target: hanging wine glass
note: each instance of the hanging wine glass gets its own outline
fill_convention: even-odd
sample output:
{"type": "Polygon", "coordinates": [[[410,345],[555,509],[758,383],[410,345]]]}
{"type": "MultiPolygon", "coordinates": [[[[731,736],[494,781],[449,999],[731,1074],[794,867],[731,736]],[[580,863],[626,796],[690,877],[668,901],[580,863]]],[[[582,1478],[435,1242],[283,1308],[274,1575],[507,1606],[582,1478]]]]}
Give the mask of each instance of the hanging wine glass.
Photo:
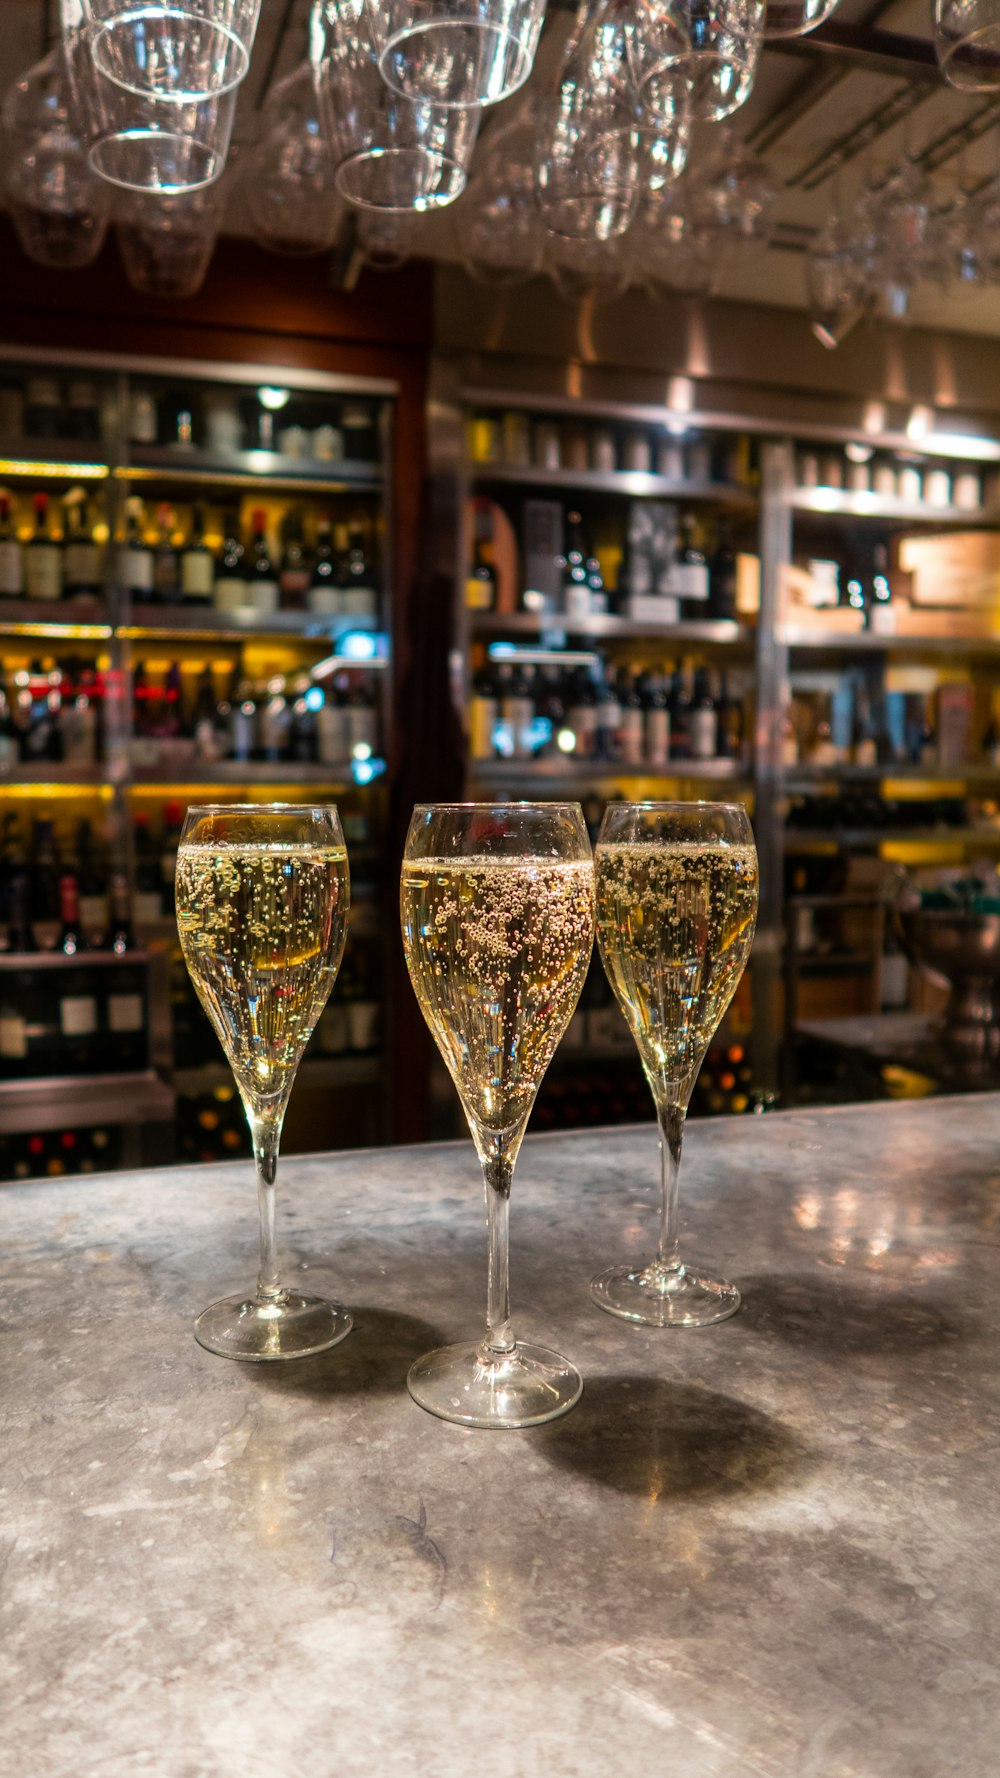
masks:
{"type": "Polygon", "coordinates": [[[139,97],[188,104],[219,97],[237,87],[247,75],[262,0],[83,0],[86,30],[93,62],[98,71],[120,88],[139,97]]]}
{"type": "Polygon", "coordinates": [[[723,244],[716,214],[707,202],[703,185],[689,176],[676,183],[650,191],[644,200],[639,231],[639,263],[644,281],[690,297],[703,297],[711,294],[722,260],[723,244]]]}
{"type": "Polygon", "coordinates": [[[766,0],[764,35],[765,42],[807,34],[828,20],[836,8],[839,0],[766,0]]]}
{"type": "Polygon", "coordinates": [[[778,191],[765,162],[742,145],[733,145],[727,141],[723,152],[718,154],[704,181],[706,201],[725,237],[741,242],[766,245],[773,235],[778,191]]]}
{"type": "Polygon", "coordinates": [[[535,186],[538,206],[547,230],[558,236],[607,241],[626,232],[635,214],[641,190],[640,114],[629,69],[626,22],[618,0],[610,0],[592,21],[583,24],[571,42],[558,77],[556,92],[540,110],[536,140],[537,152],[535,186]]]}
{"type": "Polygon", "coordinates": [[[222,221],[223,207],[219,187],[214,185],[199,192],[176,197],[151,198],[132,195],[124,202],[115,227],[119,248],[130,287],[150,296],[175,300],[193,297],[201,287],[211,262],[222,221]]]}
{"type": "Polygon", "coordinates": [[[616,237],[606,241],[595,239],[573,239],[550,236],[546,248],[546,269],[559,296],[567,302],[586,305],[591,308],[602,306],[623,297],[633,279],[635,271],[629,238],[616,237]]]}
{"type": "Polygon", "coordinates": [[[409,101],[392,91],[380,77],[363,0],[323,0],[312,16],[310,58],[318,71],[322,115],[337,165],[336,182],[341,195],[354,206],[396,212],[440,208],[454,201],[465,188],[480,117],[478,110],[409,101]]]}
{"type": "Polygon", "coordinates": [[[15,122],[5,185],[6,202],[23,249],[34,262],[58,270],[78,269],[93,262],[102,248],[109,222],[109,200],[106,190],[89,168],[86,145],[75,126],[71,87],[61,46],[25,75],[7,96],[3,118],[15,122]]]}
{"type": "Polygon", "coordinates": [[[851,218],[843,218],[835,211],[811,245],[806,260],[806,277],[810,308],[810,323],[813,334],[828,350],[837,347],[860,318],[865,298],[865,275],[857,250],[857,242],[851,218]]]}
{"type": "Polygon", "coordinates": [[[369,0],[369,18],[380,71],[387,85],[405,99],[450,106],[477,108],[504,100],[524,84],[532,68],[545,11],[545,0],[369,0]]]}
{"type": "Polygon", "coordinates": [[[529,116],[522,114],[491,132],[486,150],[455,213],[456,239],[466,271],[478,281],[493,285],[512,285],[526,280],[540,271],[544,255],[545,234],[535,196],[534,125],[529,116]]]}
{"type": "Polygon", "coordinates": [[[243,194],[255,240],[269,251],[292,256],[305,256],[330,250],[337,238],[344,212],[336,188],[336,158],[322,122],[316,71],[308,60],[279,83],[268,100],[261,139],[247,158],[243,171],[243,194]]]}
{"type": "Polygon", "coordinates": [[[688,162],[692,128],[691,81],[682,69],[673,69],[650,81],[644,94],[644,103],[640,112],[640,183],[644,189],[654,191],[680,177],[688,162]]]}
{"type": "Polygon", "coordinates": [[[933,0],[932,15],[934,41],[938,62],[947,81],[960,91],[995,93],[1000,89],[1000,17],[994,0],[933,0]]]}
{"type": "Polygon", "coordinates": [[[399,214],[371,210],[360,213],[357,223],[357,243],[365,264],[373,270],[385,272],[399,269],[413,254],[421,227],[419,213],[399,214]]]}
{"type": "Polygon", "coordinates": [[[235,90],[207,100],[182,103],[135,95],[115,85],[93,62],[83,0],[60,0],[60,18],[74,113],[85,131],[91,168],[104,181],[123,189],[169,196],[199,189],[217,179],[225,168],[232,134],[237,95],[235,90]]]}
{"type": "Polygon", "coordinates": [[[633,63],[641,105],[655,113],[659,110],[658,83],[680,70],[690,78],[692,115],[696,121],[716,121],[728,116],[746,101],[752,89],[763,39],[764,0],[675,0],[671,5],[644,8],[640,48],[633,49],[633,63]]]}

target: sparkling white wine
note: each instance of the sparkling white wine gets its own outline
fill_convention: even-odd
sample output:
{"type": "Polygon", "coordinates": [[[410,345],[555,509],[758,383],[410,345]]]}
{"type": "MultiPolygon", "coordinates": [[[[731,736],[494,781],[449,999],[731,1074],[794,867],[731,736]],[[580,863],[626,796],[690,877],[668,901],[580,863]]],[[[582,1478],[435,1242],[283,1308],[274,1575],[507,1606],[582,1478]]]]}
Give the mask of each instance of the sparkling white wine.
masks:
{"type": "Polygon", "coordinates": [[[510,1130],[529,1114],[535,1093],[577,1003],[591,955],[594,924],[593,867],[589,860],[571,862],[519,856],[427,860],[404,862],[401,884],[402,931],[407,963],[417,999],[471,1119],[493,1132],[510,1130]]]}
{"type": "Polygon", "coordinates": [[[252,1103],[263,1105],[290,1090],[295,1069],[335,979],[345,942],[349,902],[349,872],[344,846],[258,844],[180,847],[176,875],[176,904],[181,945],[195,988],[228,1056],[238,1085],[252,1103]]]}
{"type": "Polygon", "coordinates": [[[757,855],[753,845],[668,841],[601,843],[596,853],[597,927],[601,956],[614,991],[634,1035],[654,1096],[684,1104],[699,1066],[741,978],[750,950],[756,918],[758,891],[757,855]]]}

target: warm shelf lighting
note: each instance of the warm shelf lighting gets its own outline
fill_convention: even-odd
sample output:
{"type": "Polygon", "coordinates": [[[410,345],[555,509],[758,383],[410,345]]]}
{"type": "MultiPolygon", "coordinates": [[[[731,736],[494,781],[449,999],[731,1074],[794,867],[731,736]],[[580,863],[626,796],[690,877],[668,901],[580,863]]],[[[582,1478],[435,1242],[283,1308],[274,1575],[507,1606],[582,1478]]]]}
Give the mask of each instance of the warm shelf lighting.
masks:
{"type": "Polygon", "coordinates": [[[50,479],[74,479],[101,480],[107,478],[110,472],[107,465],[83,462],[54,462],[43,460],[35,460],[0,458],[0,476],[15,477],[32,477],[50,479]]]}
{"type": "Polygon", "coordinates": [[[115,793],[113,785],[89,783],[10,782],[0,779],[0,790],[5,798],[24,800],[75,800],[85,797],[96,797],[103,801],[111,801],[115,793]]]}
{"type": "Polygon", "coordinates": [[[4,622],[3,631],[5,635],[57,640],[85,640],[89,641],[108,640],[113,636],[111,626],[106,624],[77,624],[33,622],[14,623],[4,622]]]}

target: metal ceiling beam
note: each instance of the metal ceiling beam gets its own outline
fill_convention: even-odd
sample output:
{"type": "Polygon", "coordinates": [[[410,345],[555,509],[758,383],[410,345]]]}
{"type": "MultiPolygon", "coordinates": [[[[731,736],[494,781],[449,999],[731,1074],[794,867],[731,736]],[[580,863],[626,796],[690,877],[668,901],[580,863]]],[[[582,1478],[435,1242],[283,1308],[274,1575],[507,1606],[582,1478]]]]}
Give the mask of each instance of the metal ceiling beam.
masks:
{"type": "Polygon", "coordinates": [[[867,151],[877,140],[906,119],[938,89],[919,85],[900,85],[891,98],[854,125],[820,152],[787,181],[788,188],[800,187],[807,191],[814,191],[840,168],[867,151]]]}
{"type": "Polygon", "coordinates": [[[874,25],[843,23],[834,18],[805,35],[776,42],[768,48],[781,53],[803,56],[828,55],[836,58],[846,67],[917,81],[940,82],[941,75],[933,44],[930,40],[883,30],[874,25]]]}

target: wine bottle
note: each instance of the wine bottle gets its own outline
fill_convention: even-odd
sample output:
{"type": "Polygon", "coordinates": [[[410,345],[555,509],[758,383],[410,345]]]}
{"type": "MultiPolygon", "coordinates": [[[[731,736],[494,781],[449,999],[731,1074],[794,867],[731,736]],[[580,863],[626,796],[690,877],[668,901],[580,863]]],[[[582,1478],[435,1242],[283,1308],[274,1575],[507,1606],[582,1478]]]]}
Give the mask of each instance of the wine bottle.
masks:
{"type": "Polygon", "coordinates": [[[33,933],[36,947],[44,952],[57,949],[61,924],[59,885],[59,871],[53,822],[46,818],[35,819],[33,829],[31,868],[31,916],[33,933]]]}
{"type": "Polygon", "coordinates": [[[253,535],[248,587],[250,604],[258,614],[264,616],[276,613],[279,607],[280,593],[278,576],[270,555],[266,532],[266,515],[263,509],[255,509],[253,516],[253,535]]]}
{"type": "Polygon", "coordinates": [[[473,545],[473,560],[466,577],[465,596],[466,607],[471,610],[492,611],[496,607],[497,579],[496,570],[488,553],[487,539],[480,533],[478,520],[473,545]]]}
{"type": "Polygon", "coordinates": [[[709,565],[709,585],[708,616],[714,620],[734,620],[737,614],[736,595],[736,556],[732,547],[730,523],[723,517],[718,523],[716,547],[709,565]]]}
{"type": "Polygon", "coordinates": [[[23,596],[25,589],[22,547],[12,520],[10,502],[8,495],[0,495],[0,598],[14,598],[23,596]]]}
{"type": "Polygon", "coordinates": [[[495,682],[488,669],[483,667],[476,675],[473,681],[469,712],[469,752],[472,760],[485,760],[495,757],[494,731],[498,715],[498,702],[495,682]]]}
{"type": "Polygon", "coordinates": [[[307,592],[311,582],[310,570],[303,545],[301,512],[294,510],[286,518],[279,580],[280,604],[282,609],[301,610],[305,608],[307,592]]]}
{"type": "Polygon", "coordinates": [[[586,554],[583,538],[581,513],[572,511],[567,514],[567,543],[563,565],[562,609],[565,616],[570,619],[582,620],[590,616],[590,591],[587,581],[586,554]]]}
{"type": "Polygon", "coordinates": [[[125,539],[119,556],[119,573],[124,593],[133,604],[148,605],[154,601],[154,552],[143,536],[143,519],[141,502],[131,498],[127,504],[125,539]]]}
{"type": "Polygon", "coordinates": [[[712,692],[711,679],[707,668],[701,667],[696,670],[693,697],[689,718],[690,751],[692,759],[704,761],[716,759],[717,754],[718,725],[716,703],[712,692]]]}
{"type": "Polygon", "coordinates": [[[193,509],[191,529],[180,556],[180,592],[183,603],[206,605],[212,603],[215,581],[213,556],[204,541],[204,527],[203,510],[199,504],[193,509]]]}
{"type": "Polygon", "coordinates": [[[341,614],[343,608],[342,591],[337,579],[337,567],[330,519],[325,517],[319,520],[317,531],[317,544],[307,598],[308,608],[317,614],[333,616],[341,614]]]}
{"type": "Polygon", "coordinates": [[[673,572],[671,591],[682,601],[681,616],[687,620],[705,618],[709,597],[709,574],[705,556],[695,543],[695,519],[687,515],[682,519],[673,572]]]}
{"type": "Polygon", "coordinates": [[[158,510],[158,535],[153,557],[153,578],[155,603],[169,605],[177,602],[179,587],[179,569],[178,554],[172,542],[173,516],[169,505],[161,504],[158,510]]]}
{"type": "Polygon", "coordinates": [[[35,520],[33,533],[28,542],[25,555],[25,576],[27,596],[31,599],[43,601],[59,600],[62,592],[62,547],[51,535],[49,528],[49,501],[46,493],[38,492],[32,497],[35,520]]]}
{"type": "Polygon", "coordinates": [[[102,589],[102,573],[101,552],[87,521],[86,503],[83,499],[72,502],[67,511],[67,534],[64,551],[64,573],[63,598],[98,598],[102,589]]]}
{"type": "Polygon", "coordinates": [[[225,611],[239,610],[250,603],[243,547],[238,536],[238,523],[235,513],[226,515],[223,546],[215,567],[214,592],[214,604],[217,609],[225,611]]]}
{"type": "Polygon", "coordinates": [[[346,581],[343,604],[344,614],[351,619],[354,625],[361,628],[373,628],[377,620],[378,595],[374,577],[365,550],[363,528],[356,522],[349,527],[346,581]]]}

